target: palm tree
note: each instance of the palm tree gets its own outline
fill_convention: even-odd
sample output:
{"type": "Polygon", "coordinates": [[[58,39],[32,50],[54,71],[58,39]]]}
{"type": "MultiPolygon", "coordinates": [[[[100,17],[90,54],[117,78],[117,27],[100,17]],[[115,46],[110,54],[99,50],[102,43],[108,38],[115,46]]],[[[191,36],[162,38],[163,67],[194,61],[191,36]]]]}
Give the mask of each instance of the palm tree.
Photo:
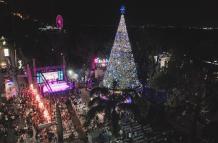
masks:
{"type": "Polygon", "coordinates": [[[116,97],[109,96],[107,97],[96,97],[91,101],[89,103],[90,110],[88,111],[87,116],[86,124],[90,124],[90,123],[94,118],[96,115],[96,114],[104,112],[105,114],[105,118],[104,120],[112,127],[112,131],[116,136],[119,130],[118,124],[119,118],[119,114],[116,108],[120,102],[120,101],[121,100],[116,97]]]}
{"type": "Polygon", "coordinates": [[[90,110],[88,112],[86,117],[87,117],[86,123],[88,126],[98,113],[104,113],[104,122],[109,124],[108,125],[111,127],[113,135],[117,136],[120,128],[119,126],[119,122],[121,115],[122,111],[131,111],[135,116],[138,120],[140,118],[139,109],[137,103],[139,101],[140,97],[138,93],[133,89],[118,89],[112,88],[114,89],[110,89],[103,87],[95,87],[97,88],[93,88],[89,95],[93,98],[89,103],[90,110]]]}
{"type": "MultiPolygon", "coordinates": [[[[130,110],[133,114],[135,118],[135,120],[143,124],[144,124],[145,120],[146,121],[148,113],[149,113],[151,105],[151,103],[141,96],[143,95],[141,94],[134,89],[122,89],[124,90],[120,90],[122,91],[122,95],[126,98],[126,102],[130,103],[128,104],[124,104],[125,106],[122,108],[125,109],[124,107],[126,106],[126,110],[130,110]]],[[[123,104],[121,105],[123,106],[123,104]]]]}
{"type": "Polygon", "coordinates": [[[97,96],[100,94],[106,95],[110,94],[109,91],[109,89],[105,87],[97,87],[93,88],[90,92],[90,97],[97,96]]]}

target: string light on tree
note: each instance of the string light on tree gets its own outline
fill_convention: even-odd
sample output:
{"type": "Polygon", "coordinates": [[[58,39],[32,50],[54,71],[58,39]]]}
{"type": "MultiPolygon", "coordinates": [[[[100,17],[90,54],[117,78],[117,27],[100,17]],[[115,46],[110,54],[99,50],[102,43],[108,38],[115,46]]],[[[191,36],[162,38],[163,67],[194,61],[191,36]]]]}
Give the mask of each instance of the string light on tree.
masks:
{"type": "Polygon", "coordinates": [[[127,30],[124,16],[125,10],[125,6],[121,6],[121,16],[120,21],[115,38],[113,46],[111,52],[108,66],[104,77],[103,84],[105,87],[112,88],[114,82],[115,80],[117,84],[117,88],[123,89],[139,87],[141,86],[141,84],[138,79],[136,67],[134,60],[130,43],[127,30]]]}

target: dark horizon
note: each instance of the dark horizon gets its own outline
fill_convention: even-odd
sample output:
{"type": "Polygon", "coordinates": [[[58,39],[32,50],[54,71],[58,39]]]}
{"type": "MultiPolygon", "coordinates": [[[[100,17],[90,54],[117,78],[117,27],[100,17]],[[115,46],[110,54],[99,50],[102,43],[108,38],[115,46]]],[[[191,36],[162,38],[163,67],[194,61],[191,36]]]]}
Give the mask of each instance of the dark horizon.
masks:
{"type": "Polygon", "coordinates": [[[148,43],[143,42],[143,40],[147,41],[151,40],[153,45],[160,45],[162,50],[171,47],[185,49],[197,58],[199,56],[208,59],[208,57],[212,56],[216,58],[216,51],[218,34],[217,29],[213,30],[209,30],[195,29],[189,30],[189,27],[183,27],[186,26],[218,26],[218,9],[216,9],[216,2],[186,2],[184,1],[180,3],[172,2],[168,0],[163,2],[153,2],[149,1],[145,2],[141,1],[134,2],[129,0],[124,1],[120,0],[102,1],[95,0],[87,2],[83,1],[71,3],[69,1],[63,2],[59,0],[49,0],[45,1],[41,0],[37,1],[30,0],[14,1],[10,0],[7,6],[0,4],[3,8],[0,14],[4,20],[1,24],[0,32],[11,40],[16,42],[16,47],[22,49],[25,56],[29,58],[34,58],[45,57],[40,59],[43,64],[47,55],[51,54],[51,50],[58,37],[53,35],[53,44],[51,34],[46,34],[46,32],[40,32],[39,27],[45,27],[46,24],[55,26],[55,19],[58,14],[62,15],[64,19],[64,28],[68,33],[60,39],[60,43],[56,43],[59,52],[64,52],[68,54],[66,56],[71,63],[78,65],[87,61],[87,57],[93,54],[98,54],[98,50],[108,55],[112,46],[115,34],[118,24],[120,16],[120,7],[123,3],[126,7],[125,17],[132,47],[137,53],[138,45],[147,48],[148,43]],[[13,12],[19,12],[30,17],[29,19],[23,20],[15,16],[11,17],[8,10],[13,7],[13,12]],[[40,51],[44,51],[43,56],[36,54],[40,51]],[[164,27],[162,26],[177,26],[175,27],[164,27]]]}
{"type": "Polygon", "coordinates": [[[145,1],[141,0],[136,2],[128,0],[118,0],[102,1],[98,0],[86,1],[79,1],[75,2],[67,1],[63,2],[59,0],[40,0],[36,1],[32,0],[28,0],[16,1],[10,0],[7,7],[15,9],[21,12],[46,23],[52,24],[55,20],[56,14],[61,14],[65,20],[65,24],[70,26],[88,24],[102,24],[111,25],[119,14],[119,7],[123,4],[125,5],[127,10],[126,14],[129,20],[129,25],[159,24],[184,25],[210,25],[218,25],[218,2],[214,1],[180,1],[182,2],[168,0],[164,1],[145,1]]]}

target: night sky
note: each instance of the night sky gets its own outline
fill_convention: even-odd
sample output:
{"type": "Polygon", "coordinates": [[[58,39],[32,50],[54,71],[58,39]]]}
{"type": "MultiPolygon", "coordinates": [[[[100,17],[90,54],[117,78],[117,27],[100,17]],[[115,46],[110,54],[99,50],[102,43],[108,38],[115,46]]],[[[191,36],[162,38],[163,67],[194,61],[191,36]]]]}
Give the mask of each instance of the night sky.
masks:
{"type": "Polygon", "coordinates": [[[8,5],[4,5],[0,2],[0,17],[3,19],[0,23],[0,32],[6,35],[12,41],[16,41],[16,47],[22,49],[26,57],[30,58],[36,58],[39,62],[50,65],[50,62],[60,61],[60,52],[66,53],[66,57],[68,62],[79,66],[88,61],[89,55],[101,53],[108,55],[112,46],[116,30],[120,16],[120,6],[124,4],[127,10],[125,16],[128,30],[133,50],[137,53],[137,45],[147,48],[146,46],[151,40],[153,45],[160,45],[161,48],[166,49],[172,47],[190,50],[195,56],[203,56],[208,59],[212,55],[217,57],[218,37],[218,31],[209,31],[181,29],[142,29],[143,25],[153,25],[193,26],[211,26],[218,27],[218,1],[204,0],[189,1],[187,0],[178,1],[162,0],[163,1],[152,0],[77,0],[79,1],[71,0],[9,0],[8,5]],[[46,24],[55,26],[55,19],[58,14],[62,15],[64,19],[64,28],[67,32],[67,34],[60,34],[58,35],[44,32],[39,32],[38,28],[46,26],[46,24]],[[7,15],[11,12],[19,12],[29,16],[29,20],[21,20],[7,15]],[[51,52],[52,48],[54,48],[56,52],[51,52]],[[56,54],[56,58],[50,58],[53,56],[56,54]],[[33,22],[35,18],[38,22],[33,22]]]}
{"type": "Polygon", "coordinates": [[[130,24],[134,25],[137,24],[181,24],[194,25],[205,24],[209,25],[213,24],[218,25],[218,2],[215,0],[151,0],[76,0],[78,1],[72,0],[21,0],[16,0],[15,6],[23,10],[27,13],[42,20],[50,22],[54,19],[57,14],[62,14],[65,19],[66,25],[87,24],[112,24],[115,17],[119,15],[119,8],[121,4],[125,4],[127,8],[127,15],[130,20],[130,24]]]}

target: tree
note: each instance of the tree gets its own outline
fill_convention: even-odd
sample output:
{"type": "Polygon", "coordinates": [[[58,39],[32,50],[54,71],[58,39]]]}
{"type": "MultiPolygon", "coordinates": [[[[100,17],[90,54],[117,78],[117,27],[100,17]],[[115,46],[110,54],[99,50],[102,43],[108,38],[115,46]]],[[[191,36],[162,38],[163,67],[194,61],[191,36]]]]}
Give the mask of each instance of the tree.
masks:
{"type": "MultiPolygon", "coordinates": [[[[212,115],[211,108],[212,100],[217,101],[215,97],[216,92],[211,92],[211,90],[215,91],[212,84],[208,85],[213,80],[208,78],[212,73],[201,61],[194,58],[183,53],[175,52],[171,55],[173,55],[167,69],[165,71],[157,72],[154,76],[151,83],[152,86],[158,89],[163,89],[167,92],[168,96],[168,101],[165,106],[166,120],[171,127],[174,131],[174,133],[179,135],[177,141],[181,138],[185,142],[189,143],[198,142],[203,142],[203,140],[207,139],[203,137],[203,132],[206,128],[208,133],[210,128],[208,126],[212,121],[212,117],[216,117],[213,115],[218,114],[216,110],[212,115]]],[[[217,119],[213,123],[217,123],[217,119]]]]}
{"type": "Polygon", "coordinates": [[[113,46],[111,52],[108,66],[104,77],[103,84],[106,87],[110,88],[114,85],[112,85],[113,81],[117,82],[119,86],[117,88],[121,89],[134,88],[140,86],[141,86],[141,84],[138,79],[136,67],[130,44],[126,26],[124,16],[122,13],[121,17],[117,32],[115,38],[113,46]]]}
{"type": "Polygon", "coordinates": [[[112,131],[115,136],[118,136],[119,128],[119,123],[118,125],[119,117],[119,113],[117,110],[118,105],[122,102],[123,98],[122,100],[121,96],[116,96],[115,94],[111,96],[109,95],[111,94],[110,92],[105,90],[105,88],[101,89],[101,88],[96,89],[98,90],[94,89],[97,93],[103,91],[103,93],[107,93],[103,95],[100,93],[100,96],[97,96],[92,99],[89,103],[89,107],[90,109],[87,114],[86,119],[87,120],[86,122],[87,126],[94,118],[99,113],[105,113],[104,118],[104,122],[109,124],[110,128],[111,126],[112,131]]]}
{"type": "Polygon", "coordinates": [[[111,127],[113,135],[117,136],[120,129],[119,125],[119,121],[121,118],[121,113],[124,112],[128,111],[132,112],[135,116],[138,121],[140,119],[139,104],[137,104],[137,101],[139,101],[139,97],[137,92],[133,89],[130,89],[118,90],[114,88],[112,89],[108,89],[104,87],[100,88],[101,87],[95,87],[90,93],[90,97],[94,97],[89,103],[90,110],[88,112],[86,118],[86,124],[89,125],[91,121],[95,118],[97,114],[101,113],[104,117],[104,123],[106,123],[111,127]]]}

